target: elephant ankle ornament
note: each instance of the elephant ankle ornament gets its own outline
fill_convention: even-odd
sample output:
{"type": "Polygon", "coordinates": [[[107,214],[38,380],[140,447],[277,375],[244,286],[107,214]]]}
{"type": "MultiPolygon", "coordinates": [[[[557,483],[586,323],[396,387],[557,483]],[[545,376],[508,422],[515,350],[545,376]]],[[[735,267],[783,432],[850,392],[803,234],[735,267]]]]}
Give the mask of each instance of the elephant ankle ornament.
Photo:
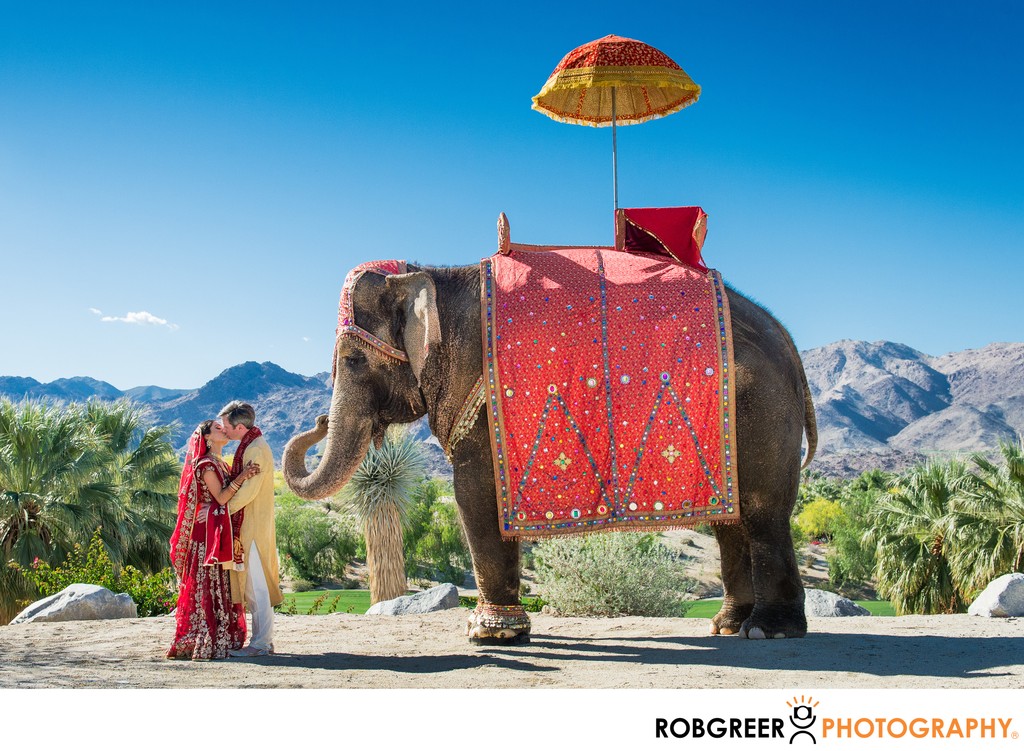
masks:
{"type": "Polygon", "coordinates": [[[520,644],[530,640],[530,620],[519,600],[519,546],[522,539],[620,529],[665,529],[710,522],[721,549],[724,600],[710,633],[758,638],[800,637],[806,633],[803,593],[788,523],[798,490],[803,434],[807,435],[806,467],[817,444],[815,415],[802,363],[788,333],[767,311],[726,285],[700,256],[707,221],[703,210],[691,208],[617,211],[615,247],[530,246],[512,243],[506,217],[499,217],[499,252],[476,267],[421,267],[394,260],[364,264],[351,271],[343,284],[332,374],[334,385],[330,414],[286,445],[283,466],[287,484],[299,497],[325,499],[342,487],[389,424],[412,422],[426,414],[453,467],[456,502],[472,556],[480,596],[466,631],[474,643],[520,644]],[[305,466],[306,450],[327,437],[321,464],[311,472],[305,466]]]}
{"type": "Polygon", "coordinates": [[[467,621],[466,634],[473,643],[482,645],[491,644],[519,644],[528,643],[531,626],[530,619],[522,605],[496,605],[480,601],[467,621]]]}

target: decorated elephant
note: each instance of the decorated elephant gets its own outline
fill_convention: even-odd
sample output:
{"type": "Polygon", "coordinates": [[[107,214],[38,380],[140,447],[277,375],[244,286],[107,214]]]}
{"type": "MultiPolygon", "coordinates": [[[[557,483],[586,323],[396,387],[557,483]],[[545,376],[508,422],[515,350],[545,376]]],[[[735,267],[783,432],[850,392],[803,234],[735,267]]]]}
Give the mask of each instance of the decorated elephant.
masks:
{"type": "MultiPolygon", "coordinates": [[[[516,463],[524,464],[517,486],[544,489],[528,466],[549,441],[523,461],[495,454],[503,437],[494,435],[502,397],[507,412],[529,386],[499,387],[488,345],[509,346],[491,328],[493,268],[487,258],[481,266],[427,267],[391,261],[366,264],[350,274],[344,286],[333,365],[334,390],[329,415],[319,417],[315,429],[294,437],[284,450],[283,470],[288,486],[300,497],[322,500],[342,488],[391,423],[409,423],[424,415],[453,465],[456,502],[470,547],[480,601],[466,631],[474,643],[521,643],[529,639],[530,621],[520,604],[520,540],[577,524],[580,532],[599,531],[620,503],[636,508],[619,490],[652,475],[653,470],[636,470],[602,481],[602,490],[617,501],[598,505],[600,513],[571,508],[545,528],[543,515],[532,527],[527,513],[502,518],[502,494],[516,463]],[[307,450],[326,437],[321,463],[311,473],[306,466],[307,450]]],[[[703,509],[712,525],[720,547],[724,602],[711,624],[711,634],[766,638],[801,637],[806,633],[803,591],[788,523],[798,491],[803,433],[807,434],[806,466],[814,454],[817,439],[814,412],[801,360],[788,332],[770,313],[735,290],[720,285],[718,308],[728,314],[732,341],[721,349],[723,369],[731,371],[729,384],[713,375],[713,393],[731,389],[731,403],[724,423],[725,451],[739,457],[735,480],[743,511],[731,520],[725,489],[712,488],[703,509]]],[[[568,471],[570,461],[588,477],[597,474],[597,451],[569,411],[570,390],[603,405],[645,373],[657,388],[675,388],[658,396],[664,402],[677,397],[683,417],[684,379],[664,370],[659,377],[638,360],[632,382],[609,357],[609,350],[651,352],[657,343],[620,333],[606,323],[621,306],[612,306],[608,262],[617,250],[588,248],[562,255],[555,270],[519,276],[543,277],[543,289],[560,290],[573,285],[551,281],[561,273],[600,275],[600,295],[582,293],[595,312],[578,314],[571,303],[559,306],[563,320],[583,331],[585,320],[595,322],[594,347],[604,347],[604,368],[596,354],[592,373],[550,384],[539,397],[561,409],[558,441],[579,438],[579,455],[563,450],[549,463],[568,471]],[[575,267],[593,262],[590,272],[575,267]]],[[[697,270],[640,253],[644,271],[677,273],[682,266],[702,285],[713,276],[696,261],[697,270]]],[[[632,448],[620,442],[619,452],[639,456],[667,421],[655,419],[657,408],[632,448]]],[[[659,519],[673,527],[658,501],[622,519],[659,519]]],[[[499,258],[514,259],[541,248],[509,245],[506,227],[499,258]]],[[[667,467],[681,452],[672,444],[656,452],[652,443],[649,455],[667,467]]],[[[690,420],[676,420],[674,426],[700,444],[690,420]]],[[[651,308],[664,318],[677,319],[670,304],[651,308]]],[[[535,358],[521,358],[509,367],[533,370],[535,358]]],[[[535,337],[532,342],[555,353],[555,344],[535,337]]],[[[677,517],[697,511],[683,504],[676,508],[677,517]]],[[[647,316],[631,312],[624,325],[647,316]]],[[[692,464],[709,466],[701,454],[692,464]]]]}

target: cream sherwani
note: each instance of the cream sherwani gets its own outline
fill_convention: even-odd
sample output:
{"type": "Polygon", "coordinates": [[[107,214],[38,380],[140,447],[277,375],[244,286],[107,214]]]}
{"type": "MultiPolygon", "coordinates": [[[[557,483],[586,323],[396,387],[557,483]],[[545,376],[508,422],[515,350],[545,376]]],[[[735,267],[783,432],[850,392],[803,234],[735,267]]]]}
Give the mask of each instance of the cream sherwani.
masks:
{"type": "Polygon", "coordinates": [[[246,571],[231,571],[232,585],[232,601],[238,603],[243,602],[246,589],[251,547],[255,544],[269,594],[271,607],[279,604],[284,600],[279,585],[279,567],[276,542],[274,491],[274,463],[271,449],[264,437],[260,436],[251,442],[245,451],[243,464],[251,462],[260,466],[259,474],[243,483],[241,488],[228,503],[228,510],[232,514],[244,508],[245,513],[240,532],[240,540],[246,555],[246,571]]]}

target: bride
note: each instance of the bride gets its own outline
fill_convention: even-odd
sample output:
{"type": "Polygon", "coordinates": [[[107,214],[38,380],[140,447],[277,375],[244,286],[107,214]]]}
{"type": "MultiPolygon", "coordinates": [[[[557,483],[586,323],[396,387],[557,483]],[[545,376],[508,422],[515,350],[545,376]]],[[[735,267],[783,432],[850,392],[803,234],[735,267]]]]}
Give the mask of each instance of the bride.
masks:
{"type": "Polygon", "coordinates": [[[246,625],[243,605],[232,605],[229,569],[242,563],[233,553],[232,524],[226,505],[245,481],[259,473],[259,466],[247,465],[237,477],[229,481],[220,453],[223,447],[230,440],[219,423],[208,419],[199,425],[190,437],[180,483],[177,525],[170,541],[170,554],[179,584],[175,636],[167,655],[168,659],[225,659],[230,649],[239,649],[245,641],[246,625]]]}

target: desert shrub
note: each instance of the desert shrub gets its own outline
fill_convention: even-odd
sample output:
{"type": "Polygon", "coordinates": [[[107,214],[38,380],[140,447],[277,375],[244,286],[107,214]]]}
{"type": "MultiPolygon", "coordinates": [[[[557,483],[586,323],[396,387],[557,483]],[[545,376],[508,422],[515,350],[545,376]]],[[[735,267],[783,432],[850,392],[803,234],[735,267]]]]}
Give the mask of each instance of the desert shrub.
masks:
{"type": "Polygon", "coordinates": [[[839,501],[843,513],[836,521],[831,531],[826,557],[829,569],[829,582],[840,591],[868,585],[872,580],[876,563],[874,547],[864,541],[871,528],[872,511],[884,489],[889,476],[877,471],[864,473],[846,486],[839,501]]]}
{"type": "Polygon", "coordinates": [[[356,555],[361,535],[357,531],[355,521],[348,516],[331,514],[318,504],[305,502],[292,494],[288,493],[278,496],[276,510],[276,539],[285,573],[290,576],[317,584],[328,578],[344,576],[345,567],[356,555]]]}
{"type": "Polygon", "coordinates": [[[159,615],[171,612],[176,605],[178,596],[177,582],[172,568],[168,567],[154,574],[146,574],[130,566],[126,566],[120,573],[118,589],[129,594],[136,603],[139,617],[146,617],[159,615]]]}
{"type": "Polygon", "coordinates": [[[440,499],[446,492],[450,493],[450,485],[440,480],[435,478],[420,481],[411,492],[411,502],[407,510],[403,532],[403,545],[408,576],[415,576],[417,571],[413,558],[416,544],[426,533],[433,522],[433,510],[435,505],[439,503],[440,499]]]}
{"type": "Polygon", "coordinates": [[[416,541],[413,549],[411,561],[419,569],[428,572],[435,581],[446,582],[461,586],[471,563],[470,555],[458,517],[456,508],[452,504],[438,503],[432,508],[432,523],[420,539],[416,541]]]}
{"type": "Polygon", "coordinates": [[[536,565],[534,551],[534,543],[527,541],[521,542],[520,553],[521,566],[525,569],[534,569],[536,565]]]}
{"type": "Polygon", "coordinates": [[[23,576],[34,585],[40,597],[47,597],[61,591],[72,584],[93,584],[101,586],[115,593],[127,593],[136,604],[140,618],[168,613],[175,608],[177,600],[177,588],[173,570],[168,567],[154,574],[146,574],[131,566],[116,570],[101,538],[101,532],[97,529],[87,549],[83,550],[80,545],[76,545],[61,565],[54,567],[38,559],[27,567],[19,567],[23,576]]]}
{"type": "Polygon", "coordinates": [[[422,481],[414,490],[403,541],[407,575],[411,577],[428,578],[437,581],[461,585],[471,564],[471,558],[455,505],[440,500],[443,496],[451,495],[452,491],[449,484],[436,479],[422,481]]]}
{"type": "Polygon", "coordinates": [[[681,596],[694,588],[694,582],[685,575],[674,554],[659,542],[657,535],[625,532],[550,539],[538,542],[534,547],[538,585],[543,598],[562,615],[601,616],[633,615],[644,616],[678,616],[682,614],[681,596]]]}

